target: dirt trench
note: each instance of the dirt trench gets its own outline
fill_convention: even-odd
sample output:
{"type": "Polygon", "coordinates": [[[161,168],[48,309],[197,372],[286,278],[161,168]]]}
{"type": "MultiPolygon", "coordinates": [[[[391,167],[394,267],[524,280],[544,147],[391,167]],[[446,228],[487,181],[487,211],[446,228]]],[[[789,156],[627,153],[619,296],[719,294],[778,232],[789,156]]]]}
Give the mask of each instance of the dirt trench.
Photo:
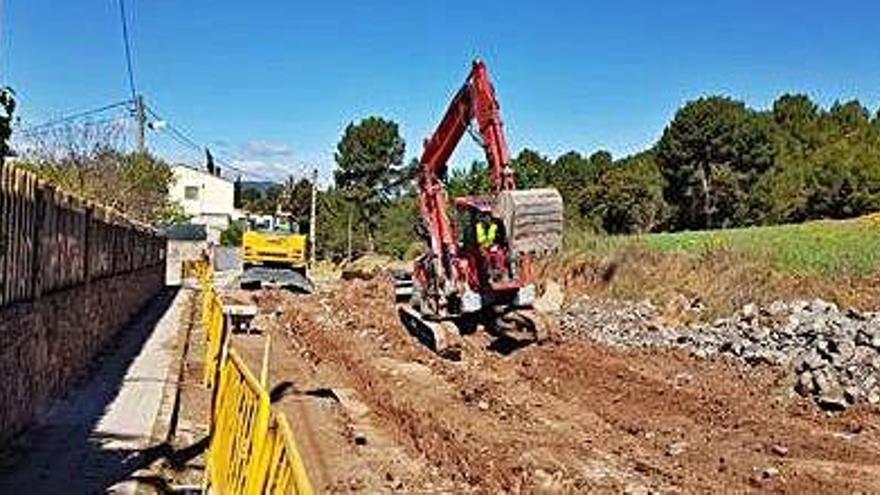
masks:
{"type": "MultiPolygon", "coordinates": [[[[333,284],[311,297],[266,291],[251,296],[264,313],[258,323],[273,340],[271,375],[277,403],[288,414],[315,485],[324,492],[454,492],[509,493],[770,491],[784,493],[880,493],[880,412],[858,408],[829,417],[807,402],[787,395],[783,372],[772,368],[747,368],[722,360],[698,360],[680,352],[612,349],[580,338],[561,336],[550,344],[526,347],[506,356],[488,350],[489,341],[479,333],[468,337],[461,362],[442,360],[415,342],[398,321],[389,284],[376,280],[333,284]]],[[[266,336],[237,336],[238,344],[256,364],[266,336]]]]}

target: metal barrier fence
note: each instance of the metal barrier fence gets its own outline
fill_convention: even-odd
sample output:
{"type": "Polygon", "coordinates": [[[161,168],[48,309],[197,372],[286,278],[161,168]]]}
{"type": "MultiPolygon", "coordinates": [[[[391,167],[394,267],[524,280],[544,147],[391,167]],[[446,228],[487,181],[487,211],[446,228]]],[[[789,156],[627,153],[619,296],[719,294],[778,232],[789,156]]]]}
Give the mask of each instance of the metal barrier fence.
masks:
{"type": "Polygon", "coordinates": [[[230,349],[227,358],[221,368],[220,385],[214,412],[212,435],[207,466],[209,486],[219,493],[241,494],[248,493],[263,493],[253,487],[259,477],[258,470],[261,453],[259,441],[266,438],[270,412],[269,394],[263,393],[262,386],[249,370],[234,349],[230,349]]]}
{"type": "Polygon", "coordinates": [[[16,302],[32,300],[43,294],[102,278],[130,272],[165,262],[165,240],[150,227],[128,219],[118,212],[67,193],[39,179],[33,173],[0,162],[0,307],[16,302]]]}
{"type": "Polygon", "coordinates": [[[302,459],[297,449],[292,432],[283,414],[272,410],[269,394],[267,390],[268,348],[264,356],[260,379],[255,376],[230,343],[230,330],[224,319],[222,303],[212,284],[211,269],[204,265],[200,270],[202,293],[203,324],[207,335],[205,367],[205,385],[212,388],[211,437],[207,457],[205,483],[208,492],[222,494],[309,494],[313,493],[302,459]]]}
{"type": "Polygon", "coordinates": [[[202,315],[202,322],[206,335],[206,357],[204,365],[204,371],[203,382],[206,387],[214,389],[221,359],[224,325],[224,320],[222,303],[218,294],[210,285],[203,286],[202,315]]]}
{"type": "Polygon", "coordinates": [[[292,432],[284,415],[280,414],[273,414],[270,420],[269,428],[263,446],[263,461],[265,468],[259,468],[267,476],[262,484],[264,493],[277,494],[286,494],[295,493],[306,494],[312,492],[311,484],[307,476],[303,460],[297,451],[292,432]]]}

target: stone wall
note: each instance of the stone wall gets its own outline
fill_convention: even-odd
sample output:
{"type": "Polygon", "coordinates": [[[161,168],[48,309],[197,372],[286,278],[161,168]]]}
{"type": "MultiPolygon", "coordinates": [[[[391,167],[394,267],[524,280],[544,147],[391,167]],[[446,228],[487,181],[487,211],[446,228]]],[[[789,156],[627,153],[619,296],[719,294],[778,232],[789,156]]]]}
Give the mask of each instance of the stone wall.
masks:
{"type": "Polygon", "coordinates": [[[52,397],[62,393],[86,370],[97,354],[128,321],[163,289],[165,264],[157,264],[136,271],[98,280],[42,295],[33,302],[24,302],[0,309],[0,410],[0,446],[11,436],[19,432],[35,419],[36,414],[52,397]]]}

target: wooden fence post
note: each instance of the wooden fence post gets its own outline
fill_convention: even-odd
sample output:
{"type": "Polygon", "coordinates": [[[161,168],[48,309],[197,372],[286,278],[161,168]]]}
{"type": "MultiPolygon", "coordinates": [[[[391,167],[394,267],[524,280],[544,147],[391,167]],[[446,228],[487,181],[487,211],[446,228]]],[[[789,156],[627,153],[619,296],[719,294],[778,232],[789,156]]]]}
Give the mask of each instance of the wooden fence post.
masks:
{"type": "Polygon", "coordinates": [[[93,210],[94,210],[93,205],[86,203],[83,216],[84,220],[83,237],[83,282],[88,283],[92,281],[91,267],[92,263],[91,252],[92,246],[91,237],[93,210]]]}
{"type": "Polygon", "coordinates": [[[8,299],[6,288],[9,276],[8,259],[11,240],[8,234],[8,221],[9,203],[8,192],[6,186],[6,179],[8,172],[7,166],[0,159],[0,306],[4,306],[8,299]]]}
{"type": "Polygon", "coordinates": [[[33,236],[32,266],[31,275],[32,279],[31,288],[31,297],[34,301],[42,295],[43,275],[45,269],[42,257],[44,248],[44,223],[46,215],[45,207],[44,184],[38,181],[35,187],[33,218],[34,225],[33,236]]]}

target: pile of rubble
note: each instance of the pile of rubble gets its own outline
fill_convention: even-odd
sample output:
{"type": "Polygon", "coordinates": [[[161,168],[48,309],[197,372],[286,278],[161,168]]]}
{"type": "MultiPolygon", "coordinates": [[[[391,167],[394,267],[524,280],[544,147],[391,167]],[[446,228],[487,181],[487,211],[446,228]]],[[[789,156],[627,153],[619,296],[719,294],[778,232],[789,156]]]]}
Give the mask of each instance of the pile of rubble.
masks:
{"type": "Polygon", "coordinates": [[[660,346],[685,348],[700,358],[723,354],[750,364],[766,364],[784,366],[792,369],[794,390],[801,395],[813,397],[822,409],[840,410],[857,403],[880,404],[880,313],[865,313],[852,310],[841,310],[835,304],[820,300],[787,303],[778,301],[761,308],[750,303],[729,318],[720,319],[712,323],[677,327],[658,324],[658,310],[648,302],[632,303],[583,299],[571,305],[563,314],[561,325],[564,332],[585,335],[593,339],[613,345],[643,347],[660,346]]]}

